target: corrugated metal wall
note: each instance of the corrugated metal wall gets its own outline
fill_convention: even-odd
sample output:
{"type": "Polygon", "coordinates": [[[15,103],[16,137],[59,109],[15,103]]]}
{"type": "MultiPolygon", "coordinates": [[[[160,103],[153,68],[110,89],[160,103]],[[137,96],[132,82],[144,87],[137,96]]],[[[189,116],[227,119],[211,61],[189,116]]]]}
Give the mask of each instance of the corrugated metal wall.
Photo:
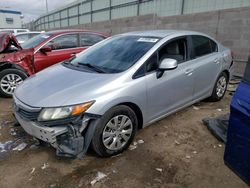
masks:
{"type": "Polygon", "coordinates": [[[40,30],[44,30],[63,27],[72,26],[82,24],[102,21],[135,16],[150,14],[156,14],[161,17],[168,16],[185,14],[203,12],[214,10],[242,7],[246,6],[250,6],[250,0],[78,0],[68,6],[61,9],[56,10],[52,12],[47,15],[42,16],[35,21],[35,29],[40,30]]]}

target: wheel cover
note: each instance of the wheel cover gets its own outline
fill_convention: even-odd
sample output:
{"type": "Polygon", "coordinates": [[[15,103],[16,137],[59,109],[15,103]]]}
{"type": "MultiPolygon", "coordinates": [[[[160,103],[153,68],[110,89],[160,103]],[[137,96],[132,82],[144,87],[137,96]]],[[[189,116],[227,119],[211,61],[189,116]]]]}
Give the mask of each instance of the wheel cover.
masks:
{"type": "Polygon", "coordinates": [[[102,141],[105,147],[110,150],[118,150],[123,148],[128,142],[131,137],[133,130],[133,125],[131,120],[128,116],[124,115],[119,115],[114,117],[105,125],[105,126],[103,130],[102,137],[102,141]]]}
{"type": "Polygon", "coordinates": [[[3,77],[0,82],[0,86],[3,92],[6,92],[4,93],[12,95],[14,92],[14,91],[18,85],[20,85],[23,81],[23,80],[19,75],[12,73],[13,74],[8,74],[3,77]]]}
{"type": "Polygon", "coordinates": [[[219,78],[218,83],[217,81],[216,93],[218,97],[222,97],[224,94],[226,90],[227,84],[226,78],[223,76],[219,78]]]}

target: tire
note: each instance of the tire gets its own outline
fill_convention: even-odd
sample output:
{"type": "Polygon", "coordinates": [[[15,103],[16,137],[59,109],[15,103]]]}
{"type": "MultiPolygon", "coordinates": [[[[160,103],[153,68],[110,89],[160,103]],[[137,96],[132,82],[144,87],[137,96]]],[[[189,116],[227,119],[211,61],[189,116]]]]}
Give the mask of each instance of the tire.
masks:
{"type": "Polygon", "coordinates": [[[123,105],[119,105],[112,108],[103,115],[100,120],[96,128],[91,144],[92,149],[100,156],[103,157],[108,157],[119,154],[120,153],[127,149],[133,140],[138,126],[138,121],[136,115],[132,109],[127,106],[123,105]],[[124,128],[123,130],[117,130],[119,129],[115,125],[115,120],[117,120],[118,124],[117,124],[120,129],[124,128]],[[116,143],[114,144],[112,146],[112,143],[116,143]],[[124,127],[121,125],[125,125],[124,127]]]}
{"type": "Polygon", "coordinates": [[[226,92],[229,79],[226,73],[224,72],[222,72],[219,76],[214,86],[212,95],[208,98],[209,101],[214,102],[220,101],[224,96],[226,92]]]}
{"type": "Polygon", "coordinates": [[[6,69],[0,72],[0,96],[2,97],[11,98],[14,91],[16,87],[24,81],[27,77],[27,76],[23,71],[16,69],[6,69]]]}

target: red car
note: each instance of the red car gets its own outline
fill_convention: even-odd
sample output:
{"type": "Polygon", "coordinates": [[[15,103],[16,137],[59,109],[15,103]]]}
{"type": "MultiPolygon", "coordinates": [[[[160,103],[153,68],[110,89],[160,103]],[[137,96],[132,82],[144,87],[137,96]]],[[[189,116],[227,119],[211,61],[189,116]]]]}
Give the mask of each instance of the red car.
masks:
{"type": "Polygon", "coordinates": [[[0,95],[4,97],[11,97],[15,89],[25,78],[42,70],[45,68],[62,61],[70,58],[76,54],[84,50],[90,46],[108,37],[108,35],[101,33],[91,31],[79,30],[57,30],[43,33],[29,40],[21,45],[17,42],[16,38],[10,33],[0,33],[0,95]]]}

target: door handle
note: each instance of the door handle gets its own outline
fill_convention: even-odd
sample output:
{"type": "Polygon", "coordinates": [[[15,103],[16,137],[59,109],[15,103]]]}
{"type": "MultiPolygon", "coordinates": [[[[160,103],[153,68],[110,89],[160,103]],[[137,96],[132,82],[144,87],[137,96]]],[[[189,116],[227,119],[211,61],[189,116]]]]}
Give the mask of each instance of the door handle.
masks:
{"type": "Polygon", "coordinates": [[[193,69],[187,69],[185,72],[185,73],[187,76],[191,76],[193,73],[193,69]]]}
{"type": "Polygon", "coordinates": [[[214,58],[214,63],[219,64],[220,62],[220,61],[217,57],[215,60],[214,58]]]}

